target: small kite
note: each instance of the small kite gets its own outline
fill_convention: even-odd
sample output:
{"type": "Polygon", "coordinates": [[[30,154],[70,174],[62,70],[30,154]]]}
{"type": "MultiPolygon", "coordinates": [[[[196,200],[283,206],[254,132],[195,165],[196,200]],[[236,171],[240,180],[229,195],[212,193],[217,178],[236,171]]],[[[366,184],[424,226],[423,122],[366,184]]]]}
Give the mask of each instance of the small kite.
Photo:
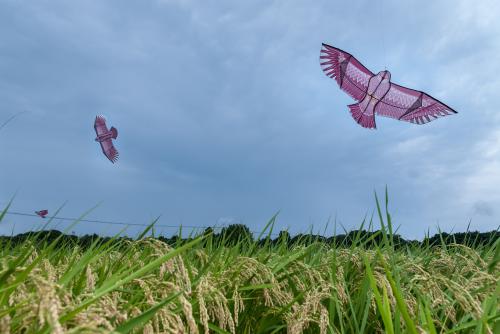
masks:
{"type": "Polygon", "coordinates": [[[113,145],[112,140],[117,138],[118,133],[116,128],[112,127],[108,130],[104,116],[96,116],[94,126],[97,136],[95,139],[95,141],[99,142],[101,147],[102,151],[107,158],[113,163],[117,161],[119,155],[118,152],[113,145]]]}
{"type": "Polygon", "coordinates": [[[417,124],[424,124],[442,116],[453,114],[458,112],[424,92],[411,89],[390,82],[391,76],[389,70],[381,71],[376,75],[363,66],[357,59],[350,54],[342,50],[323,43],[320,55],[320,65],[327,76],[336,80],[341,89],[347,93],[358,102],[348,106],[352,116],[357,123],[366,128],[376,128],[375,114],[417,124]]]}
{"type": "Polygon", "coordinates": [[[35,211],[36,214],[42,218],[46,218],[46,217],[48,214],[48,210],[44,209],[45,210],[35,211]]]}

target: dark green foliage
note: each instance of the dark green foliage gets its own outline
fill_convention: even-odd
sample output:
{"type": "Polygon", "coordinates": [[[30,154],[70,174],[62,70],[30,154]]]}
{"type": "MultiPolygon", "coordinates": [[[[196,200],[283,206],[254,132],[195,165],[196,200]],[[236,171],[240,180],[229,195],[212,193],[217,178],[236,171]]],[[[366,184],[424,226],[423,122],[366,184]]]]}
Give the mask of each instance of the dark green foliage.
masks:
{"type": "Polygon", "coordinates": [[[447,232],[442,232],[441,235],[437,234],[429,238],[424,239],[422,243],[431,246],[438,246],[442,244],[442,239],[446,245],[453,244],[451,243],[465,245],[469,247],[474,247],[482,245],[490,244],[494,243],[498,239],[500,235],[500,231],[496,230],[498,231],[484,232],[482,233],[477,231],[471,232],[462,232],[451,234],[445,233],[447,232]]]}
{"type": "Polygon", "coordinates": [[[221,232],[218,236],[222,244],[228,246],[233,246],[237,244],[241,241],[253,242],[253,237],[252,233],[249,228],[245,225],[241,224],[232,224],[227,227],[222,228],[221,232]]]}
{"type": "MultiPolygon", "coordinates": [[[[292,237],[287,231],[281,231],[275,239],[271,240],[271,244],[286,244],[289,248],[300,245],[307,246],[316,243],[322,243],[327,245],[347,248],[354,244],[361,244],[368,248],[374,248],[383,243],[383,234],[378,231],[354,230],[346,234],[327,237],[309,234],[299,234],[292,237]]],[[[398,235],[392,235],[395,249],[400,249],[409,246],[423,246],[438,247],[453,244],[461,244],[470,247],[476,247],[495,243],[500,237],[500,231],[482,232],[473,231],[450,234],[444,232],[426,238],[422,241],[404,239],[398,235]]],[[[64,246],[77,245],[86,249],[98,240],[100,244],[110,241],[111,237],[101,237],[96,234],[80,236],[68,235],[62,235],[61,231],[53,230],[37,232],[29,232],[12,236],[0,236],[0,246],[15,246],[24,242],[29,239],[41,245],[51,243],[60,237],[56,246],[64,246]]],[[[239,241],[253,243],[253,235],[247,226],[240,224],[234,224],[222,229],[220,233],[214,233],[213,229],[207,228],[202,234],[206,236],[212,235],[211,244],[218,246],[235,246],[239,241]]],[[[162,236],[156,238],[161,241],[172,246],[190,241],[193,238],[180,238],[177,234],[169,238],[162,236]]],[[[113,243],[118,243],[124,240],[133,240],[130,238],[114,238],[113,243]]],[[[256,243],[262,247],[267,239],[262,238],[256,243]]]]}

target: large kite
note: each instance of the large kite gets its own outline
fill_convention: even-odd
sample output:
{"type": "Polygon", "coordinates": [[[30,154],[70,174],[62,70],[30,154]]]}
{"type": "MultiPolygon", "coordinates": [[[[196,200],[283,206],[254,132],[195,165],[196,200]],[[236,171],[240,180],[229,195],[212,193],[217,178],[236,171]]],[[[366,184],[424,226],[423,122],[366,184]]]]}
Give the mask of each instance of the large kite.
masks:
{"type": "Polygon", "coordinates": [[[376,75],[363,66],[357,59],[347,52],[323,43],[320,55],[320,65],[327,76],[336,80],[341,89],[347,93],[358,102],[348,106],[355,121],[363,127],[368,128],[376,128],[375,114],[418,124],[423,124],[431,121],[439,117],[449,115],[457,112],[443,103],[423,92],[411,89],[390,82],[391,76],[389,70],[381,71],[376,75]]]}
{"type": "Polygon", "coordinates": [[[118,133],[116,128],[112,127],[108,130],[104,116],[96,116],[94,126],[97,136],[95,139],[95,141],[99,142],[101,147],[102,151],[107,158],[113,163],[117,161],[119,155],[117,150],[113,145],[112,140],[117,138],[118,133]]]}

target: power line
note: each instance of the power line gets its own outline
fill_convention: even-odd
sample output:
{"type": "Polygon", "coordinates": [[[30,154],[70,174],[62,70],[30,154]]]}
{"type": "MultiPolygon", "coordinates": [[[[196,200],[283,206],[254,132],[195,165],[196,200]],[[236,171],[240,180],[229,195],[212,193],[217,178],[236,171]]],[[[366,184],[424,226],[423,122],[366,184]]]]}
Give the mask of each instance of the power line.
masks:
{"type": "MultiPolygon", "coordinates": [[[[147,227],[151,224],[131,223],[113,221],[91,220],[85,219],[71,218],[65,217],[47,216],[46,218],[57,220],[78,221],[94,223],[114,225],[137,226],[147,227]]],[[[214,228],[211,226],[206,226],[184,225],[175,225],[155,224],[154,226],[158,227],[173,228],[183,227],[192,228],[207,228],[209,227],[214,228]]],[[[24,216],[35,217],[39,217],[39,215],[20,212],[12,211],[8,211],[5,213],[11,215],[24,216]]]]}
{"type": "MultiPolygon", "coordinates": [[[[113,221],[93,220],[73,218],[52,216],[47,216],[46,218],[57,220],[70,221],[77,221],[95,223],[102,224],[115,225],[136,226],[147,227],[151,224],[131,223],[113,221]]],[[[196,229],[195,228],[205,229],[208,228],[212,228],[212,229],[225,227],[228,224],[223,224],[219,226],[210,226],[206,225],[202,226],[190,225],[175,225],[155,224],[154,227],[175,228],[183,227],[196,229]]],[[[12,215],[34,217],[39,217],[38,215],[34,214],[27,213],[14,211],[7,211],[6,214],[12,215]]],[[[270,236],[279,236],[279,233],[271,233],[270,236]]],[[[255,231],[249,231],[254,234],[258,234],[262,232],[255,231]]],[[[263,233],[266,235],[268,233],[263,233]]]]}

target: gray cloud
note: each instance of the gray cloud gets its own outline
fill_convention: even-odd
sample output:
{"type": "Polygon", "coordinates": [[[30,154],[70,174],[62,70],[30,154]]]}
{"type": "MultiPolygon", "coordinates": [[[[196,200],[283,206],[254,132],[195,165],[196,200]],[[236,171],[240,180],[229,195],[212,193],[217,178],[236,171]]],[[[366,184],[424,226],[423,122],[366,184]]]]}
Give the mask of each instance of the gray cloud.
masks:
{"type": "MultiPolygon", "coordinates": [[[[389,186],[392,213],[404,236],[419,237],[439,219],[441,228],[467,227],[468,209],[482,197],[481,191],[493,192],[499,174],[493,167],[500,155],[485,152],[500,124],[491,102],[500,87],[495,64],[487,61],[500,50],[495,38],[500,26],[495,20],[480,20],[485,8],[500,15],[497,5],[462,1],[456,6],[451,0],[430,5],[423,12],[419,2],[384,1],[382,8],[365,0],[337,5],[329,1],[310,2],[260,1],[243,2],[217,1],[200,2],[170,0],[129,3],[114,1],[43,1],[34,3],[3,1],[0,6],[0,121],[20,110],[30,110],[0,131],[0,149],[2,160],[0,201],[6,202],[18,190],[14,208],[30,212],[43,206],[53,209],[67,200],[66,215],[76,216],[100,201],[104,202],[90,217],[144,223],[160,214],[162,224],[211,225],[226,217],[234,217],[257,231],[279,209],[278,227],[289,227],[292,233],[306,230],[311,223],[322,227],[334,214],[348,227],[358,227],[364,214],[374,208],[373,191],[389,186]],[[346,49],[375,72],[386,66],[397,83],[424,90],[457,109],[460,114],[420,126],[378,118],[378,131],[366,131],[353,122],[345,106],[352,101],[322,74],[318,62],[321,41],[346,49]],[[94,138],[92,123],[96,114],[104,114],[119,131],[120,162],[114,166],[104,159],[94,138]]],[[[115,233],[118,228],[85,224],[78,227],[77,232],[115,233]]],[[[496,229],[496,222],[484,215],[475,219],[476,229],[496,229]]],[[[23,230],[37,226],[37,220],[8,218],[17,222],[16,229],[23,230]]],[[[6,224],[0,232],[9,232],[13,225],[6,224]]],[[[492,206],[500,202],[500,198],[492,197],[492,206]]]]}
{"type": "Polygon", "coordinates": [[[475,214],[483,216],[488,216],[490,217],[494,215],[494,211],[492,206],[487,202],[483,201],[479,201],[475,203],[474,204],[473,208],[475,214]]]}

